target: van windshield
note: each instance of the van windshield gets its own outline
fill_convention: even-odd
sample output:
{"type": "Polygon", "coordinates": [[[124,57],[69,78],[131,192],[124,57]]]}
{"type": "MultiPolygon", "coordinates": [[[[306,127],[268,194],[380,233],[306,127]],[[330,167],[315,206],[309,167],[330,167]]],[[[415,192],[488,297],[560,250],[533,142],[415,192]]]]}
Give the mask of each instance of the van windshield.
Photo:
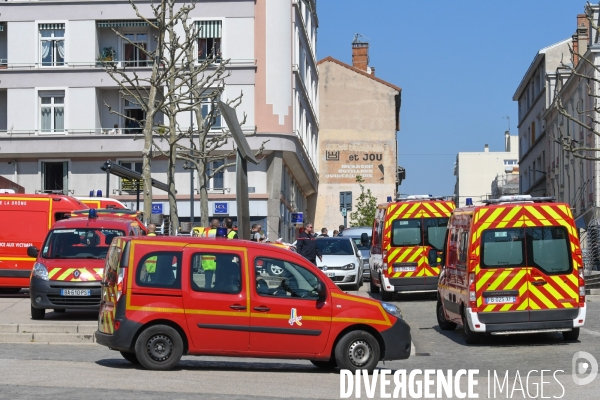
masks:
{"type": "Polygon", "coordinates": [[[80,229],[57,229],[50,232],[43,246],[42,257],[50,259],[62,258],[79,259],[103,259],[106,257],[110,244],[115,237],[120,236],[124,236],[125,232],[121,230],[111,229],[82,228],[80,229]]]}
{"type": "Polygon", "coordinates": [[[569,248],[570,243],[567,230],[561,226],[553,226],[549,227],[510,228],[485,230],[482,235],[481,264],[483,268],[508,268],[528,266],[532,266],[550,275],[554,274],[569,273],[572,269],[572,265],[569,248]]]}

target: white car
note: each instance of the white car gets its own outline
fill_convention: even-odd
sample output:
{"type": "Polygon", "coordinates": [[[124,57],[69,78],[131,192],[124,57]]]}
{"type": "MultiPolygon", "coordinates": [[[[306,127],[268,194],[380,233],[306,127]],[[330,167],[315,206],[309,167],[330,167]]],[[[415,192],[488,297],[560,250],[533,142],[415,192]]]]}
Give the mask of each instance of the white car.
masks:
{"type": "Polygon", "coordinates": [[[339,286],[344,286],[349,285],[351,290],[357,290],[363,285],[363,263],[361,254],[353,240],[351,238],[339,237],[318,237],[316,243],[322,254],[322,262],[317,257],[317,266],[334,282],[339,286]]]}

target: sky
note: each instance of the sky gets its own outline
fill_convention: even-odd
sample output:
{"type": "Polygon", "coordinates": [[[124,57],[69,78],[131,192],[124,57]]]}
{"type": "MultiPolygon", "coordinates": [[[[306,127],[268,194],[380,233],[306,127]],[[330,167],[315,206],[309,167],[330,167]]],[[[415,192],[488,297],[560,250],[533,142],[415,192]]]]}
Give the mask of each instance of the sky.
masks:
{"type": "Polygon", "coordinates": [[[376,76],[402,88],[401,128],[398,134],[398,163],[406,169],[406,177],[399,189],[400,194],[430,194],[436,196],[453,195],[455,182],[454,167],[457,152],[482,151],[487,143],[492,151],[504,151],[504,133],[509,127],[512,135],[518,135],[517,103],[511,99],[538,50],[571,37],[576,30],[576,15],[584,12],[585,0],[523,0],[487,1],[463,0],[456,1],[378,0],[317,0],[317,8],[319,23],[317,39],[317,58],[333,57],[351,65],[351,43],[356,32],[368,38],[370,65],[376,67],[376,76]]]}

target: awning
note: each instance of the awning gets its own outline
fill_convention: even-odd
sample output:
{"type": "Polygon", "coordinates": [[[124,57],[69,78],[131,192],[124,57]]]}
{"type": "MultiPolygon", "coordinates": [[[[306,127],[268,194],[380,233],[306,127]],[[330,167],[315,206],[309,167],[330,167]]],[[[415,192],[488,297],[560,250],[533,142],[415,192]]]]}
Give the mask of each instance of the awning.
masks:
{"type": "Polygon", "coordinates": [[[222,36],[221,21],[197,21],[196,26],[198,33],[198,38],[221,38],[222,36]]]}
{"type": "MultiPolygon", "coordinates": [[[[135,20],[113,20],[97,21],[97,28],[110,28],[131,27],[147,27],[150,25],[146,21],[139,19],[135,20]]],[[[153,24],[156,23],[156,20],[150,20],[153,24]]]]}
{"type": "Polygon", "coordinates": [[[40,23],[39,25],[39,29],[42,30],[64,30],[65,28],[65,24],[63,23],[40,23]]]}

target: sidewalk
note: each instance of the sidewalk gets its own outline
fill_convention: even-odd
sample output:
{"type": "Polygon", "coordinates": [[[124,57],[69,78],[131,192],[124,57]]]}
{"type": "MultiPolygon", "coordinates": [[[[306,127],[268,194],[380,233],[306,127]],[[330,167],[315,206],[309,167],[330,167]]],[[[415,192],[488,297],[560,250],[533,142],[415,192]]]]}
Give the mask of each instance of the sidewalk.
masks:
{"type": "Polygon", "coordinates": [[[45,320],[32,320],[30,313],[30,302],[28,290],[24,289],[17,295],[0,295],[0,342],[66,343],[74,343],[81,344],[95,342],[94,333],[97,329],[98,310],[68,310],[63,313],[56,313],[51,310],[47,310],[45,320]]]}

